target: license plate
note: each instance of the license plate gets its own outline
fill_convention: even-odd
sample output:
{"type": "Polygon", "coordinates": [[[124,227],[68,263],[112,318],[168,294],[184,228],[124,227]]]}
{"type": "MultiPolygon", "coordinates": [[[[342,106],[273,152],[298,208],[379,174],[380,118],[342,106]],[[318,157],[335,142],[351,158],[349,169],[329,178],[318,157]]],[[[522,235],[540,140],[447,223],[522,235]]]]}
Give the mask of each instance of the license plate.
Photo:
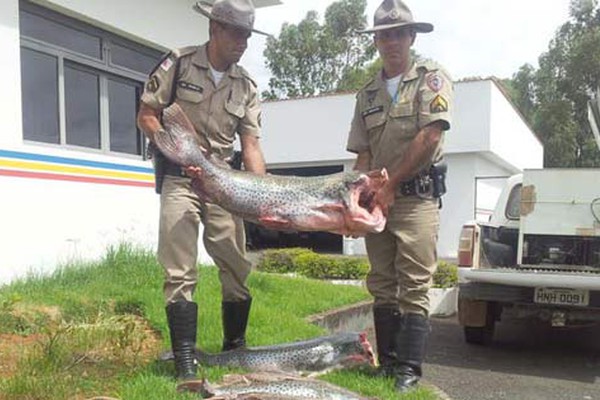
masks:
{"type": "Polygon", "coordinates": [[[589,305],[589,291],[585,290],[552,288],[536,288],[534,295],[534,302],[540,304],[568,305],[575,306],[585,306],[589,305]]]}

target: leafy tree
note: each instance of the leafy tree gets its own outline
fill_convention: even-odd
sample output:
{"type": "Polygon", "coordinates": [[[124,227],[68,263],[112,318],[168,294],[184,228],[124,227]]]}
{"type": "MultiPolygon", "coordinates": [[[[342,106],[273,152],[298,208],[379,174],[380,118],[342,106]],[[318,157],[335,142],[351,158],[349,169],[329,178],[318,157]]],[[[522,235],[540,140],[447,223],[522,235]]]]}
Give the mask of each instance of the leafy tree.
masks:
{"type": "Polygon", "coordinates": [[[510,82],[511,93],[514,100],[543,141],[545,149],[545,158],[544,163],[546,167],[581,167],[600,166],[600,154],[587,120],[587,103],[592,93],[600,84],[600,10],[597,0],[572,0],[570,6],[570,19],[559,28],[549,46],[548,51],[539,57],[539,70],[535,70],[530,66],[524,65],[510,82]]]}
{"type": "Polygon", "coordinates": [[[319,21],[316,11],[309,11],[304,19],[297,25],[285,23],[278,38],[268,38],[264,54],[267,66],[272,74],[269,84],[269,91],[263,92],[263,97],[268,99],[306,96],[337,91],[341,81],[351,79],[347,77],[357,74],[373,58],[375,51],[371,38],[367,35],[356,35],[356,31],[364,28],[366,24],[365,9],[367,0],[340,0],[331,4],[326,10],[323,25],[319,21]]]}

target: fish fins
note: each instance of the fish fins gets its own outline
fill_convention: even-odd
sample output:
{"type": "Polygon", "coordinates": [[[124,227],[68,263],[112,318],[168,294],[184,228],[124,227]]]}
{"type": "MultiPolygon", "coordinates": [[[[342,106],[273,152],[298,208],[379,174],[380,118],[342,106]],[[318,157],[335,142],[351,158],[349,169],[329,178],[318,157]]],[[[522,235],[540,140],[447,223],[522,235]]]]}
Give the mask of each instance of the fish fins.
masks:
{"type": "Polygon", "coordinates": [[[173,104],[163,110],[163,123],[168,130],[171,127],[177,126],[180,130],[188,132],[195,132],[195,128],[194,128],[192,123],[182,109],[177,103],[173,103],[173,104]]]}
{"type": "Polygon", "coordinates": [[[260,217],[258,220],[263,226],[269,229],[278,230],[290,230],[291,226],[291,221],[277,217],[270,216],[268,217],[260,217]]]}

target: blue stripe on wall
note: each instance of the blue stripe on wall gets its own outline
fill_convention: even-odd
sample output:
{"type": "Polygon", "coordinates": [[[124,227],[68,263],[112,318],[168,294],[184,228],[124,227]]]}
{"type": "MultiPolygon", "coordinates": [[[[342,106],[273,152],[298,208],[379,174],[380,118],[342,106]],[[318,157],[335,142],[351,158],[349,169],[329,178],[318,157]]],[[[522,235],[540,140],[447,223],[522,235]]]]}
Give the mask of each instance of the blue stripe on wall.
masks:
{"type": "Polygon", "coordinates": [[[131,166],[127,165],[78,159],[45,155],[5,150],[0,150],[0,157],[14,158],[19,159],[33,161],[40,161],[59,164],[64,164],[78,166],[84,166],[104,169],[117,170],[145,173],[153,173],[153,168],[131,166]]]}

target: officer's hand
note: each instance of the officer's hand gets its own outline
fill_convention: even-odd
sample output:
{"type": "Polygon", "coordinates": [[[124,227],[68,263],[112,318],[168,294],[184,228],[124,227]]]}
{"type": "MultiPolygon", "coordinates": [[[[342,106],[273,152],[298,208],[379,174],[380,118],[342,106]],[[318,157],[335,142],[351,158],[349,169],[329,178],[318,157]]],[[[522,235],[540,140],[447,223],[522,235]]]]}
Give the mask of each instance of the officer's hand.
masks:
{"type": "Polygon", "coordinates": [[[203,172],[202,168],[195,166],[189,166],[185,168],[185,172],[189,177],[197,179],[201,179],[202,177],[202,172],[203,172]]]}

